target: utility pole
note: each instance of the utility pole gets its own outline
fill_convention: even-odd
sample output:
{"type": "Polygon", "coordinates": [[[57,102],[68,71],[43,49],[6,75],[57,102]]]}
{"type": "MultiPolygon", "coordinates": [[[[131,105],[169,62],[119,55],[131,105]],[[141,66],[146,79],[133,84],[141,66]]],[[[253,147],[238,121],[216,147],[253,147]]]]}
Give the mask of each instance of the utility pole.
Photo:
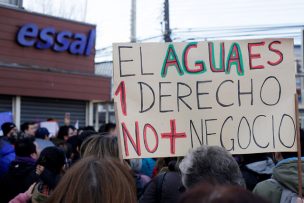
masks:
{"type": "Polygon", "coordinates": [[[23,7],[23,0],[19,0],[17,1],[18,3],[17,2],[18,6],[17,4],[18,8],[22,9],[23,7]]]}
{"type": "Polygon", "coordinates": [[[164,25],[165,23],[164,30],[164,41],[167,42],[172,42],[171,35],[170,25],[169,16],[169,0],[165,0],[164,5],[164,25]]]}
{"type": "Polygon", "coordinates": [[[301,45],[302,59],[301,68],[301,72],[304,72],[304,29],[302,29],[301,32],[301,45]]]}
{"type": "Polygon", "coordinates": [[[130,0],[132,1],[131,6],[131,34],[130,41],[132,42],[136,42],[136,0],[130,0]]]}
{"type": "Polygon", "coordinates": [[[89,1],[85,0],[85,5],[84,16],[84,20],[83,18],[84,22],[87,22],[87,14],[88,6],[88,2],[89,1]]]}

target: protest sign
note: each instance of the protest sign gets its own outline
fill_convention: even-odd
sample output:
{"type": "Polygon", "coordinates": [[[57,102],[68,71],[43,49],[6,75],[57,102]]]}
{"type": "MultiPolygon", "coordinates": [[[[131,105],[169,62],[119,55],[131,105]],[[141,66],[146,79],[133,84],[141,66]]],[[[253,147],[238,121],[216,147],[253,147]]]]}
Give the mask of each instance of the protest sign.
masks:
{"type": "MultiPolygon", "coordinates": [[[[12,112],[0,112],[0,128],[2,125],[3,124],[7,122],[13,122],[13,117],[12,112]]],[[[1,129],[0,130],[0,135],[3,135],[3,133],[1,129]]]]}
{"type": "Polygon", "coordinates": [[[45,122],[40,122],[40,127],[42,127],[47,128],[50,134],[49,137],[54,137],[56,136],[59,129],[59,126],[57,122],[55,121],[43,121],[45,122]]]}
{"type": "Polygon", "coordinates": [[[12,112],[0,112],[0,127],[3,123],[8,122],[13,122],[13,117],[12,112]]]}
{"type": "Polygon", "coordinates": [[[177,43],[126,43],[113,45],[114,87],[115,94],[114,99],[117,104],[118,123],[121,149],[124,158],[153,157],[184,156],[189,149],[197,147],[203,144],[221,146],[234,154],[287,151],[296,151],[296,134],[295,103],[294,96],[296,89],[292,39],[258,39],[254,40],[226,41],[177,43]]]}

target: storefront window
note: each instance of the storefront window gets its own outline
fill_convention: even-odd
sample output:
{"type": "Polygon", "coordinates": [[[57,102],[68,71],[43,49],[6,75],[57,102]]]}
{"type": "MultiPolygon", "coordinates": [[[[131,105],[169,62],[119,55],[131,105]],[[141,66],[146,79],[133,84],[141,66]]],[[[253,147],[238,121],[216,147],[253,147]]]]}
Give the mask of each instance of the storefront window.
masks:
{"type": "Polygon", "coordinates": [[[9,5],[11,5],[21,7],[22,5],[22,0],[0,0],[0,4],[9,5]]]}

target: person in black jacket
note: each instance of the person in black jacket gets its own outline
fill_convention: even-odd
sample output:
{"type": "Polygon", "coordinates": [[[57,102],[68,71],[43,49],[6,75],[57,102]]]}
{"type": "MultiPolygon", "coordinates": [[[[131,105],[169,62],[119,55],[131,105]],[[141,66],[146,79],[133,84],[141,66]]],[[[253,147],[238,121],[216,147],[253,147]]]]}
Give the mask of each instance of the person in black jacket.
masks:
{"type": "Polygon", "coordinates": [[[10,165],[8,172],[4,175],[0,181],[0,203],[6,203],[20,193],[25,191],[34,183],[36,179],[35,174],[32,173],[35,171],[35,167],[37,156],[36,147],[33,142],[33,139],[26,138],[19,140],[15,143],[15,149],[16,157],[14,161],[10,165]]]}
{"type": "Polygon", "coordinates": [[[57,147],[48,147],[43,150],[42,151],[37,161],[36,170],[35,172],[37,176],[38,176],[36,181],[37,183],[34,188],[34,191],[32,197],[32,202],[38,202],[42,200],[46,200],[52,191],[54,190],[58,183],[61,178],[61,174],[63,167],[65,163],[65,155],[62,149],[61,149],[57,147]]]}

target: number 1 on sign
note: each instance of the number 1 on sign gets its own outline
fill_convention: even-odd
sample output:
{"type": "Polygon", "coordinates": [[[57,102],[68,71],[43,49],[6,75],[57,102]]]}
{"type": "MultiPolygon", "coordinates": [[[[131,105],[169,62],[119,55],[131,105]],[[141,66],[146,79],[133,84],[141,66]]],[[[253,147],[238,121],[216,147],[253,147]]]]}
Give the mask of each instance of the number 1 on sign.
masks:
{"type": "Polygon", "coordinates": [[[127,115],[126,102],[126,90],[124,81],[121,81],[115,92],[115,96],[119,96],[117,95],[120,94],[120,102],[123,115],[127,116],[125,115],[127,115]]]}

